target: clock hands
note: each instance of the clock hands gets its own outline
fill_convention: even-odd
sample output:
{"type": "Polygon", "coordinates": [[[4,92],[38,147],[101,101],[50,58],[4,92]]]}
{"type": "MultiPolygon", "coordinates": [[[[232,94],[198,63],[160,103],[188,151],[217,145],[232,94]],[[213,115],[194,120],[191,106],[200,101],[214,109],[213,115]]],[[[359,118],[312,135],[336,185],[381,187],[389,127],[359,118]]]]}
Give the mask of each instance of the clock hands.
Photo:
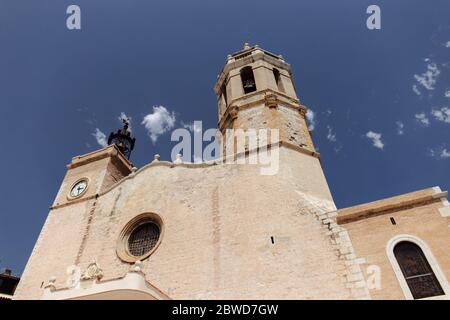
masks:
{"type": "Polygon", "coordinates": [[[72,189],[71,194],[72,197],[77,197],[81,195],[87,188],[87,182],[83,180],[84,181],[80,181],[76,184],[74,186],[72,189]]]}
{"type": "Polygon", "coordinates": [[[84,190],[84,186],[80,185],[79,185],[77,189],[78,193],[76,194],[78,195],[84,190]]]}

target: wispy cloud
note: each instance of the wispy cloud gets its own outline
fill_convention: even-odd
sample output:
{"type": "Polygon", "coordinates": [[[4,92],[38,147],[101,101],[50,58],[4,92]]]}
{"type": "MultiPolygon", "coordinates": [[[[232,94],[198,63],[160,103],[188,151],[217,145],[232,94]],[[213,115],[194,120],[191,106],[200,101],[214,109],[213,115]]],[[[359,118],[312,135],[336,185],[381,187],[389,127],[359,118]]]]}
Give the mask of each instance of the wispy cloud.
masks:
{"type": "Polygon", "coordinates": [[[431,113],[435,118],[436,120],[441,121],[446,123],[450,123],[450,108],[446,107],[444,107],[440,109],[433,109],[431,112],[431,113]]]}
{"type": "Polygon", "coordinates": [[[315,129],[316,123],[315,112],[313,110],[309,109],[308,109],[306,114],[306,118],[307,118],[309,124],[308,127],[309,130],[312,131],[315,129]]]}
{"type": "Polygon", "coordinates": [[[148,134],[153,143],[156,143],[158,137],[173,128],[176,122],[176,118],[174,112],[170,112],[163,106],[153,106],[153,112],[146,115],[143,120],[142,123],[147,131],[148,134]]]}
{"type": "Polygon", "coordinates": [[[336,136],[336,135],[333,131],[333,130],[331,126],[327,126],[328,131],[327,135],[327,139],[332,142],[336,142],[337,141],[336,136]]]}
{"type": "Polygon", "coordinates": [[[424,126],[427,127],[430,125],[430,122],[428,118],[425,113],[418,113],[420,114],[415,114],[415,119],[424,126]]]}
{"type": "Polygon", "coordinates": [[[450,41],[448,41],[445,43],[445,47],[450,48],[450,41]]]}
{"type": "MultiPolygon", "coordinates": [[[[418,83],[419,84],[423,87],[428,90],[434,90],[437,79],[440,73],[440,71],[437,66],[436,63],[431,62],[427,64],[427,70],[423,73],[419,75],[415,73],[414,77],[418,83]]],[[[430,61],[426,59],[425,61],[430,61]]]]}
{"type": "Polygon", "coordinates": [[[450,98],[450,90],[446,90],[445,95],[444,93],[445,97],[450,98]]]}
{"type": "Polygon", "coordinates": [[[366,137],[371,140],[374,147],[379,149],[383,150],[384,146],[384,144],[381,139],[382,135],[381,133],[377,133],[372,131],[370,131],[366,133],[366,137]]]}
{"type": "Polygon", "coordinates": [[[343,147],[341,143],[338,140],[336,134],[333,130],[333,128],[329,125],[327,125],[327,130],[328,130],[326,138],[332,143],[333,143],[333,148],[336,154],[337,154],[341,151],[343,147]]]}
{"type": "Polygon", "coordinates": [[[415,83],[412,87],[413,92],[417,95],[419,96],[423,95],[422,94],[418,88],[416,84],[415,83]]]}
{"type": "Polygon", "coordinates": [[[86,106],[82,107],[79,107],[75,110],[78,112],[88,117],[85,121],[88,124],[92,126],[95,126],[97,122],[96,118],[96,114],[95,112],[91,112],[86,106]]]}
{"type": "Polygon", "coordinates": [[[404,128],[405,126],[403,122],[399,121],[396,122],[397,130],[397,134],[399,135],[403,135],[404,133],[404,128]]]}
{"type": "Polygon", "coordinates": [[[440,159],[446,159],[450,158],[450,150],[448,150],[444,147],[442,146],[433,149],[429,149],[429,155],[434,158],[439,160],[440,159]]]}
{"type": "Polygon", "coordinates": [[[92,137],[93,135],[99,145],[102,147],[106,147],[107,145],[107,139],[105,134],[98,128],[96,128],[94,133],[92,133],[92,137]]]}

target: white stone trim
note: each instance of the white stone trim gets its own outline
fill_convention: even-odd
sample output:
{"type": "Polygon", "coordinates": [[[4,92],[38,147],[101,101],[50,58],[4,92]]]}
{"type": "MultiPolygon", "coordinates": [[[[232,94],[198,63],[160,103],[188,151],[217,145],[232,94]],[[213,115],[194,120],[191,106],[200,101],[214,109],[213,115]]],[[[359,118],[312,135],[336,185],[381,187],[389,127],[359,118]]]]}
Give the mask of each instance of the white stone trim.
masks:
{"type": "Polygon", "coordinates": [[[423,299],[432,300],[434,299],[439,300],[443,299],[447,300],[450,299],[450,288],[449,284],[445,275],[442,271],[428,246],[424,241],[417,237],[412,235],[406,234],[401,234],[394,237],[388,241],[386,248],[386,252],[389,259],[392,267],[401,287],[405,297],[408,300],[414,300],[413,296],[405,279],[402,272],[397,260],[394,254],[394,248],[399,242],[406,241],[412,242],[420,247],[424,254],[443,290],[446,295],[427,298],[423,299]]]}
{"type": "Polygon", "coordinates": [[[440,197],[441,202],[444,207],[445,208],[439,208],[438,210],[442,217],[450,217],[450,204],[447,198],[448,195],[447,194],[444,196],[440,197]]]}
{"type": "Polygon", "coordinates": [[[445,208],[440,208],[439,211],[441,216],[444,217],[450,217],[450,207],[443,207],[445,208]]]}
{"type": "Polygon", "coordinates": [[[436,186],[432,188],[435,192],[436,193],[441,193],[442,191],[440,187],[438,186],[436,186]]]}
{"type": "Polygon", "coordinates": [[[146,281],[143,273],[139,272],[129,271],[124,278],[106,281],[98,281],[94,280],[82,281],[74,288],[66,288],[57,290],[51,286],[47,286],[44,290],[41,300],[108,300],[120,298],[122,300],[135,299],[154,300],[168,300],[170,298],[146,281]]]}
{"type": "Polygon", "coordinates": [[[365,259],[361,258],[357,258],[349,235],[347,231],[344,227],[338,225],[336,221],[338,214],[335,205],[333,201],[315,197],[311,195],[305,194],[298,190],[293,190],[299,195],[306,207],[299,214],[314,214],[326,230],[326,235],[329,237],[331,244],[337,252],[339,258],[345,266],[345,276],[343,279],[345,287],[349,290],[349,299],[370,300],[371,298],[363,273],[361,269],[361,264],[365,263],[365,259]]]}

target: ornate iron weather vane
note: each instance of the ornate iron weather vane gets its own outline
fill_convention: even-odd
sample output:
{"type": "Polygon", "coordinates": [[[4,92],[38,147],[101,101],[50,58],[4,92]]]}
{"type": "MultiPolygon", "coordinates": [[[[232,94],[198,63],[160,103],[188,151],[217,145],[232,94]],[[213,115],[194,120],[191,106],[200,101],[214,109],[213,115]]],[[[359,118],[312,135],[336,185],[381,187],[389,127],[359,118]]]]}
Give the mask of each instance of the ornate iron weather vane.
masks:
{"type": "Polygon", "coordinates": [[[118,130],[117,132],[111,132],[108,139],[108,145],[115,144],[127,159],[130,159],[131,153],[134,148],[136,139],[131,137],[131,133],[129,130],[129,120],[126,118],[122,119],[123,124],[123,128],[118,130]]]}

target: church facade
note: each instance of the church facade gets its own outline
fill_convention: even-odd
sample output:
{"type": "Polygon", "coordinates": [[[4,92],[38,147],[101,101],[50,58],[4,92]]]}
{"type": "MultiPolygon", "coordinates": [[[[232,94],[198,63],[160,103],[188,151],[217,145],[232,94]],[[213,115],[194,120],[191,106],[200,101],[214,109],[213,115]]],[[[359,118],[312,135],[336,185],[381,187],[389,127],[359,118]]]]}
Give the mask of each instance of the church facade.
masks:
{"type": "MultiPolygon", "coordinates": [[[[134,143],[126,127],[110,137],[110,145],[100,150],[73,158],[16,290],[14,299],[351,299],[450,299],[450,255],[448,249],[450,241],[450,205],[447,199],[447,193],[436,187],[344,209],[336,208],[308,129],[305,115],[307,110],[297,97],[290,66],[283,58],[258,47],[246,45],[241,51],[229,55],[214,89],[218,98],[219,121],[218,128],[225,140],[234,138],[226,135],[227,129],[278,129],[278,140],[265,146],[270,153],[277,153],[280,167],[275,175],[262,175],[259,164],[228,164],[218,161],[195,163],[161,161],[158,157],[140,169],[133,167],[128,158],[134,143]]],[[[243,152],[232,152],[234,159],[247,159],[260,150],[247,146],[243,152]]]]}

